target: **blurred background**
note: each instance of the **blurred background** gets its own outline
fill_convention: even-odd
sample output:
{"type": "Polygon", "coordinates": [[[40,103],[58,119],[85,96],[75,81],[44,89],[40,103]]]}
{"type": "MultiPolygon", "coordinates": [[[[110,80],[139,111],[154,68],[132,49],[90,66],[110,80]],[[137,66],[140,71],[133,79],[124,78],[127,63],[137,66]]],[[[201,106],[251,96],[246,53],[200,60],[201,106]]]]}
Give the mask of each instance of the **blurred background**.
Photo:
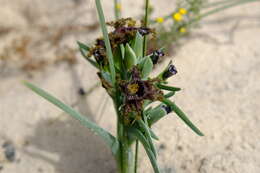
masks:
{"type": "MultiPolygon", "coordinates": [[[[84,60],[79,53],[76,41],[92,44],[95,38],[101,35],[96,13],[94,0],[0,0],[0,173],[112,173],[116,172],[116,166],[110,151],[99,137],[95,135],[52,105],[30,91],[21,84],[21,80],[27,80],[48,91],[76,109],[112,133],[115,133],[115,123],[116,119],[112,104],[105,92],[102,88],[96,85],[98,80],[95,69],[84,60]],[[80,88],[84,89],[85,95],[79,92],[80,88]],[[93,93],[88,91],[94,88],[93,93]]],[[[198,127],[205,133],[205,137],[198,137],[175,115],[171,114],[154,126],[154,130],[161,139],[156,144],[159,151],[159,163],[164,173],[260,173],[260,78],[260,3],[256,2],[236,7],[216,14],[202,21],[200,27],[196,29],[182,42],[182,46],[177,48],[157,67],[158,71],[166,65],[172,59],[178,70],[178,74],[169,82],[183,89],[175,97],[175,101],[180,105],[198,127]]],[[[143,14],[143,1],[139,0],[132,1],[122,0],[122,16],[138,18],[143,14]]],[[[153,17],[166,15],[175,8],[175,1],[169,0],[157,1],[151,0],[154,10],[153,17]]],[[[152,169],[144,151],[141,152],[139,173],[151,173],[152,169]]],[[[113,1],[102,1],[107,21],[114,20],[113,1]]]]}

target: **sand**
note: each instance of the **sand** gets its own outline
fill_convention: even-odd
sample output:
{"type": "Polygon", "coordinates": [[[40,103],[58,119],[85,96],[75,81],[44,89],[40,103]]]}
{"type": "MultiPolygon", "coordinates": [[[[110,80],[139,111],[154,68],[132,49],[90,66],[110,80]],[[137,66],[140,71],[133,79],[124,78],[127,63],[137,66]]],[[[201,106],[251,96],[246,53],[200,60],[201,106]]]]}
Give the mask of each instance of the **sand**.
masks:
{"type": "MultiPolygon", "coordinates": [[[[77,51],[75,55],[79,63],[73,66],[65,62],[55,63],[55,57],[68,50],[76,48],[76,40],[90,43],[96,37],[100,34],[97,23],[93,0],[60,0],[56,1],[46,0],[0,0],[0,54],[9,59],[0,61],[0,173],[112,173],[116,172],[116,166],[110,151],[99,137],[94,135],[90,131],[49,103],[37,96],[22,85],[20,80],[29,80],[48,91],[70,105],[77,103],[77,109],[91,119],[114,134],[115,130],[115,117],[112,103],[108,101],[103,114],[100,108],[108,99],[103,89],[99,87],[85,99],[77,94],[78,87],[82,87],[87,90],[96,84],[97,78],[95,69],[82,59],[77,51]],[[21,70],[25,62],[32,62],[36,60],[43,60],[49,64],[35,71],[21,70]],[[7,140],[15,147],[16,155],[15,161],[6,160],[3,145],[7,140]],[[24,40],[18,44],[19,52],[10,48],[14,40],[24,40]],[[64,32],[68,26],[76,28],[64,32]]],[[[260,12],[259,3],[253,3],[231,9],[208,18],[202,22],[201,27],[195,30],[191,37],[183,41],[183,46],[177,50],[175,55],[167,59],[161,66],[157,67],[157,71],[164,67],[171,58],[180,73],[171,79],[171,84],[183,88],[173,99],[188,114],[191,120],[205,133],[204,137],[197,136],[174,114],[169,115],[152,128],[161,139],[156,144],[159,151],[159,163],[164,173],[260,173],[260,120],[259,116],[260,108],[260,48],[260,12]]],[[[124,16],[138,16],[142,11],[142,1],[123,1],[124,16]]],[[[151,173],[152,169],[145,153],[142,148],[140,159],[139,173],[151,173]]],[[[157,6],[155,15],[168,13],[175,4],[171,1],[159,1],[157,6]]],[[[113,19],[113,12],[112,5],[107,1],[103,1],[107,19],[113,19]]]]}

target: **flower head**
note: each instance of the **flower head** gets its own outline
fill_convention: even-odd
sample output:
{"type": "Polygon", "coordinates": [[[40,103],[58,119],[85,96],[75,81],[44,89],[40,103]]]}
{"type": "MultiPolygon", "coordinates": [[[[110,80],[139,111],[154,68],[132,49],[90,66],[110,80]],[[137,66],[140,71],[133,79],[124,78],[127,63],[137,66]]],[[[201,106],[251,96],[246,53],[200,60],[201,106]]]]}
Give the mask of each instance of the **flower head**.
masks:
{"type": "Polygon", "coordinates": [[[153,64],[157,64],[158,61],[160,57],[164,56],[165,55],[163,51],[159,50],[157,50],[153,52],[151,58],[151,59],[153,63],[153,64]]]}
{"type": "Polygon", "coordinates": [[[164,80],[165,80],[174,75],[177,74],[177,70],[175,66],[172,64],[170,64],[166,70],[164,72],[162,76],[164,80]]]}
{"type": "Polygon", "coordinates": [[[182,21],[183,17],[181,13],[177,12],[178,13],[174,13],[172,16],[173,19],[178,22],[181,21],[182,21]]]}
{"type": "Polygon", "coordinates": [[[181,27],[179,30],[180,33],[186,33],[187,31],[185,27],[181,27]]]}
{"type": "MultiPolygon", "coordinates": [[[[109,39],[111,44],[112,50],[113,51],[121,44],[125,44],[129,42],[135,38],[137,32],[139,32],[142,36],[152,34],[154,38],[156,32],[152,29],[147,27],[140,26],[136,26],[136,21],[131,18],[124,18],[113,22],[108,22],[107,25],[111,26],[115,29],[113,31],[109,33],[109,39]]],[[[108,60],[106,56],[106,52],[105,43],[103,38],[98,38],[96,41],[95,45],[91,48],[87,56],[90,57],[93,55],[99,65],[103,67],[107,65],[108,65],[108,60]]]]}
{"type": "Polygon", "coordinates": [[[179,11],[179,13],[183,15],[187,14],[187,10],[184,8],[180,8],[179,11]]]}
{"type": "Polygon", "coordinates": [[[164,18],[162,17],[158,17],[157,19],[156,17],[156,22],[159,23],[163,23],[164,22],[164,18]]]}
{"type": "Polygon", "coordinates": [[[155,79],[143,80],[141,79],[141,75],[139,70],[136,66],[132,68],[131,75],[131,79],[128,81],[121,81],[120,83],[120,87],[125,98],[124,104],[123,107],[123,112],[125,116],[125,117],[129,122],[129,115],[132,114],[136,115],[134,119],[141,114],[143,108],[144,100],[148,100],[153,101],[158,100],[162,100],[163,96],[163,92],[158,88],[157,88],[155,84],[158,81],[155,79]]]}

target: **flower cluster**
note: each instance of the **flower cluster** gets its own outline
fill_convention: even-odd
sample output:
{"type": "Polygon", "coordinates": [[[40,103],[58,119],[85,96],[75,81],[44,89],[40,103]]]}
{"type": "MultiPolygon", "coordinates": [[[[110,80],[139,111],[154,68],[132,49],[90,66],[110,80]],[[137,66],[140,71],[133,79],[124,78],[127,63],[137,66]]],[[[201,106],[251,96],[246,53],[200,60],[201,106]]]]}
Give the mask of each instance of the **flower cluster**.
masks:
{"type": "MultiPolygon", "coordinates": [[[[152,35],[155,36],[155,31],[152,29],[146,27],[140,26],[136,26],[136,21],[131,18],[127,18],[123,19],[120,19],[114,22],[109,22],[106,24],[114,28],[114,30],[113,31],[109,33],[109,38],[113,52],[115,52],[121,43],[122,44],[124,45],[134,39],[137,32],[143,36],[150,34],[154,34],[152,35]]],[[[98,64],[103,67],[108,65],[108,60],[106,56],[105,43],[103,38],[97,38],[96,41],[95,45],[91,48],[87,56],[89,57],[94,56],[95,59],[98,64]]]]}
{"type": "MultiPolygon", "coordinates": [[[[128,126],[133,124],[137,119],[143,119],[145,106],[149,103],[156,101],[164,101],[164,93],[162,88],[162,84],[165,84],[168,78],[177,73],[175,66],[170,63],[164,71],[154,78],[149,77],[150,72],[153,70],[153,66],[158,63],[159,59],[164,56],[164,52],[161,49],[153,51],[150,55],[143,55],[143,48],[144,36],[150,36],[155,37],[155,33],[153,29],[141,26],[137,26],[137,22],[130,18],[126,18],[111,22],[108,22],[107,25],[111,26],[115,29],[108,34],[112,49],[116,72],[116,86],[113,85],[109,68],[109,63],[105,43],[103,38],[98,38],[94,46],[89,51],[88,58],[94,57],[94,59],[98,65],[99,70],[98,75],[101,81],[102,85],[107,91],[112,98],[118,97],[120,102],[120,110],[124,124],[128,126]]],[[[169,109],[165,110],[166,106],[162,103],[161,109],[164,110],[165,114],[169,113],[169,109]]]]}

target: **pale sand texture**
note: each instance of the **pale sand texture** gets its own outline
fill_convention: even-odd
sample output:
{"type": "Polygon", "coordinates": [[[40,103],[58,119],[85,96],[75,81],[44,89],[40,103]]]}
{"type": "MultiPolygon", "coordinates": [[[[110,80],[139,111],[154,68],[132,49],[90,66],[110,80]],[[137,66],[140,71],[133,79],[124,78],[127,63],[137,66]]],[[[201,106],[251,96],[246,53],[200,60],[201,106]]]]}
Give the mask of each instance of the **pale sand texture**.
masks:
{"type": "MultiPolygon", "coordinates": [[[[206,137],[197,137],[179,118],[172,114],[168,116],[155,125],[154,130],[160,138],[160,142],[155,142],[159,149],[159,163],[164,172],[171,173],[260,173],[260,120],[259,116],[260,108],[260,8],[260,3],[252,3],[223,12],[213,16],[204,21],[201,28],[197,29],[188,41],[186,40],[174,58],[179,74],[172,78],[171,83],[184,89],[176,95],[175,100],[191,118],[196,125],[202,129],[206,137]]],[[[35,72],[32,79],[28,79],[28,75],[17,69],[21,63],[19,56],[12,52],[13,61],[6,64],[6,68],[0,65],[0,145],[7,140],[11,140],[15,144],[17,155],[17,161],[10,163],[4,161],[2,148],[0,148],[0,163],[3,167],[1,173],[111,173],[115,172],[115,165],[109,150],[100,138],[94,135],[87,129],[74,120],[63,114],[59,109],[43,100],[21,85],[20,81],[24,79],[29,80],[48,91],[70,105],[79,100],[78,109],[83,113],[103,127],[115,134],[115,118],[112,104],[109,102],[104,115],[100,118],[100,107],[107,97],[103,89],[99,88],[86,99],[80,99],[76,92],[79,85],[87,89],[94,85],[97,78],[95,70],[77,55],[81,63],[71,68],[66,64],[52,65],[39,72],[35,72]],[[94,115],[96,111],[98,115],[94,115]]],[[[13,28],[9,33],[0,34],[0,55],[14,38],[20,38],[26,35],[33,40],[26,55],[36,58],[42,58],[52,61],[57,51],[61,51],[69,47],[76,48],[76,40],[90,42],[99,34],[100,30],[90,31],[68,32],[60,41],[58,47],[50,44],[49,38],[56,29],[63,26],[84,24],[91,25],[97,22],[93,0],[55,0],[22,0],[0,0],[0,27],[13,28]],[[55,28],[48,31],[39,31],[40,24],[55,28]],[[39,45],[33,44],[39,41],[39,45]]],[[[128,1],[123,1],[126,16],[131,15],[136,16],[141,13],[142,1],[128,1]]],[[[175,4],[169,0],[157,2],[155,14],[167,14],[175,4]]],[[[151,173],[152,169],[143,150],[139,171],[141,173],[151,173]]],[[[107,19],[113,19],[113,14],[112,4],[107,1],[103,1],[107,19]]],[[[168,63],[169,59],[160,66],[158,70],[168,63]]]]}

